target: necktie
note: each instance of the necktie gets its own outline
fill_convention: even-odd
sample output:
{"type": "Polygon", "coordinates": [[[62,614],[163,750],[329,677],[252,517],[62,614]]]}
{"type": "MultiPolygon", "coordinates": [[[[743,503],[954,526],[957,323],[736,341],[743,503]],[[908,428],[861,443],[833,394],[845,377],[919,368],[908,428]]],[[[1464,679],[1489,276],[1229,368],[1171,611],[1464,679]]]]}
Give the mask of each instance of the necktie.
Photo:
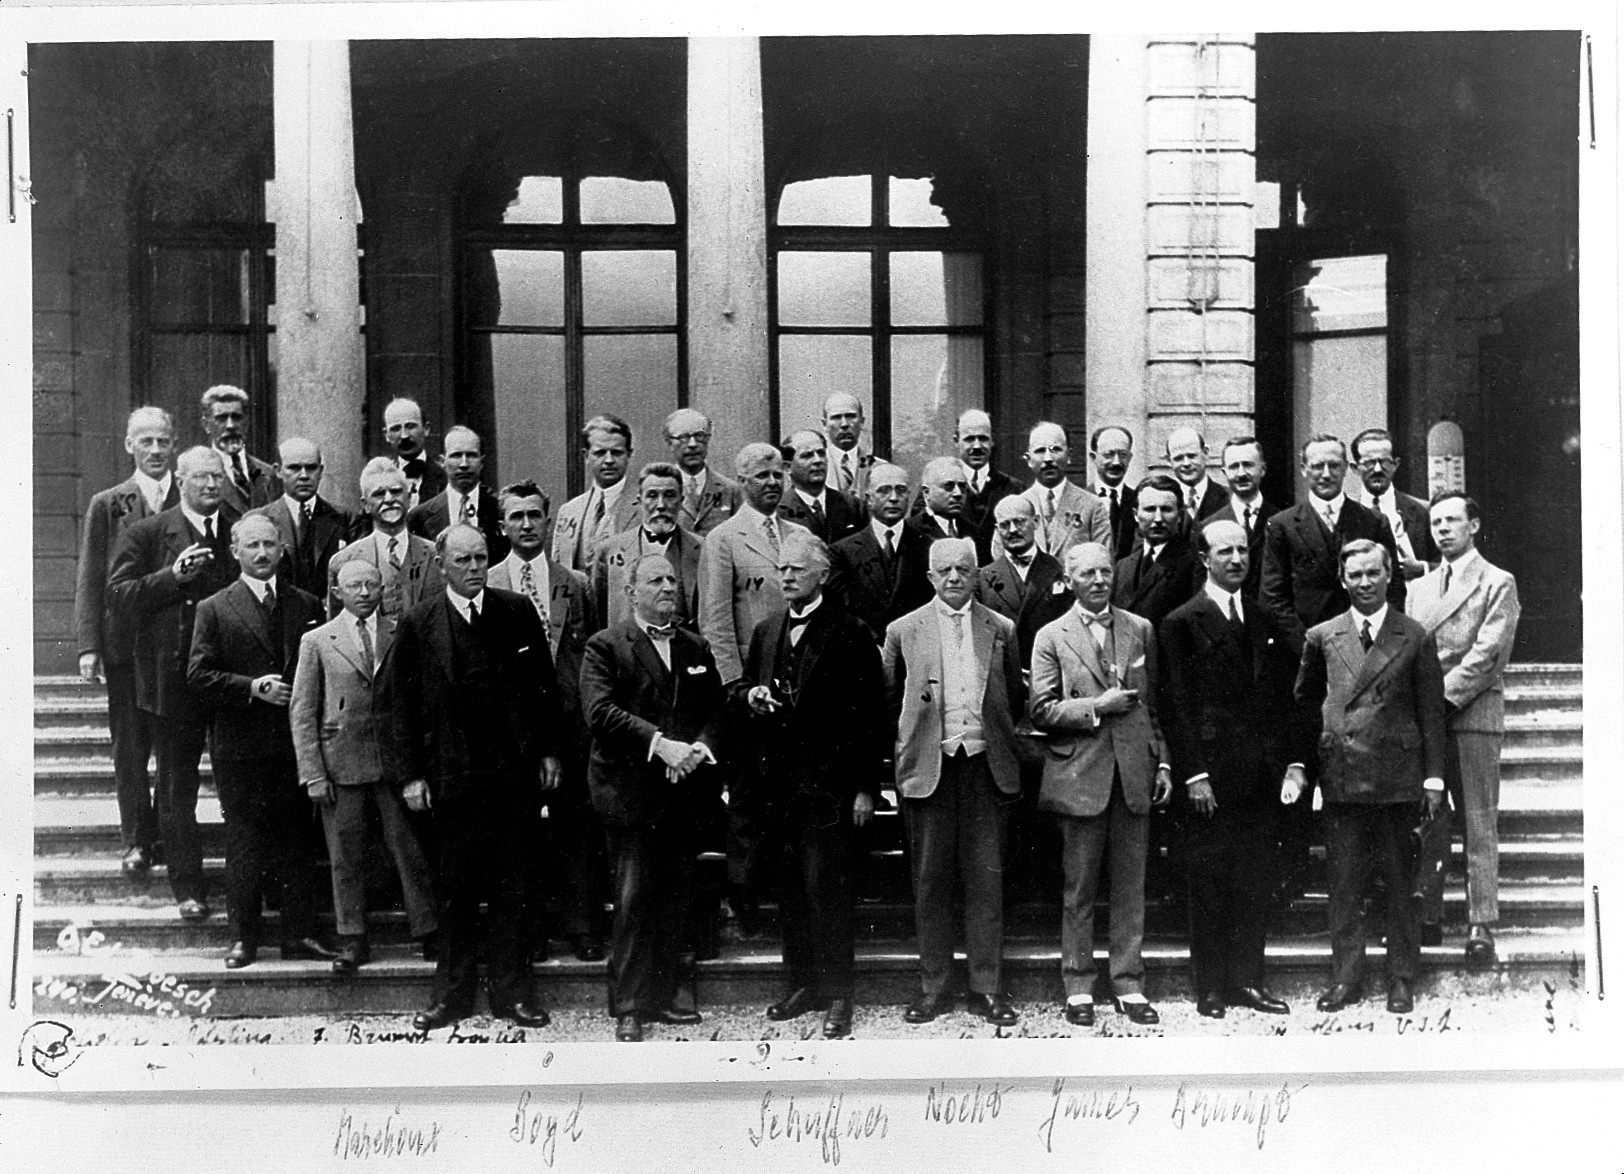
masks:
{"type": "Polygon", "coordinates": [[[765,517],[763,523],[768,543],[775,557],[779,552],[779,537],[774,517],[765,517]]]}
{"type": "Polygon", "coordinates": [[[473,497],[471,493],[463,497],[461,505],[460,516],[462,523],[468,525],[475,525],[476,511],[473,497]]]}
{"type": "Polygon", "coordinates": [[[953,624],[955,650],[962,649],[964,637],[963,613],[955,612],[949,614],[953,624]]]}
{"type": "Polygon", "coordinates": [[[1361,626],[1360,639],[1363,650],[1368,652],[1374,642],[1371,633],[1369,619],[1361,620],[1361,626]]]}
{"type": "Polygon", "coordinates": [[[1243,515],[1243,528],[1249,537],[1251,535],[1256,511],[1255,507],[1249,505],[1244,508],[1243,515]]]}
{"type": "Polygon", "coordinates": [[[314,556],[312,526],[312,513],[310,501],[301,503],[297,553],[301,572],[307,582],[313,578],[314,556]]]}
{"type": "Polygon", "coordinates": [[[886,528],[884,532],[884,545],[883,550],[886,561],[888,568],[896,556],[896,550],[892,528],[886,528]]]}
{"type": "Polygon", "coordinates": [[[1198,503],[1195,487],[1188,487],[1187,492],[1188,501],[1187,504],[1187,510],[1189,515],[1192,520],[1196,520],[1198,503]]]}
{"type": "Polygon", "coordinates": [[[1321,515],[1327,527],[1334,533],[1336,526],[1336,516],[1331,506],[1328,504],[1322,508],[1321,515]]]}
{"type": "Polygon", "coordinates": [[[698,477],[684,474],[685,492],[684,507],[690,518],[697,518],[699,506],[698,477]]]}
{"type": "Polygon", "coordinates": [[[365,619],[357,619],[357,627],[362,655],[362,667],[365,674],[369,679],[373,677],[375,671],[374,650],[372,641],[365,619]]]}
{"type": "Polygon", "coordinates": [[[820,536],[826,532],[826,520],[824,508],[820,499],[814,499],[810,504],[810,511],[814,524],[814,529],[820,536]]]}
{"type": "Polygon", "coordinates": [[[676,628],[674,622],[662,625],[649,625],[647,631],[651,639],[658,641],[670,641],[676,628]]]}
{"type": "Polygon", "coordinates": [[[1244,634],[1244,622],[1240,614],[1236,597],[1231,595],[1229,601],[1229,621],[1237,634],[1244,634]]]}
{"type": "Polygon", "coordinates": [[[540,613],[543,609],[537,594],[536,583],[532,562],[527,561],[522,564],[520,580],[522,592],[528,597],[540,613]]]}
{"type": "Polygon", "coordinates": [[[479,630],[480,614],[477,604],[470,599],[468,609],[468,622],[471,628],[477,631],[479,630]]]}
{"type": "Polygon", "coordinates": [[[300,528],[302,533],[308,529],[312,520],[312,509],[311,504],[308,500],[300,504],[300,528]]]}
{"type": "Polygon", "coordinates": [[[1447,594],[1450,588],[1452,575],[1452,566],[1445,560],[1442,569],[1441,595],[1447,594]]]}
{"type": "Polygon", "coordinates": [[[850,465],[850,454],[844,452],[837,463],[840,478],[839,488],[844,491],[849,491],[853,483],[852,471],[850,465]]]}
{"type": "Polygon", "coordinates": [[[402,566],[399,549],[400,537],[397,535],[390,538],[388,545],[388,561],[392,569],[398,572],[402,566]]]}
{"type": "Polygon", "coordinates": [[[262,605],[267,615],[274,616],[277,606],[277,596],[274,586],[268,585],[261,599],[262,605]]]}
{"type": "Polygon", "coordinates": [[[216,545],[217,538],[214,517],[211,516],[204,519],[204,538],[206,543],[212,547],[216,545]]]}
{"type": "Polygon", "coordinates": [[[1057,508],[1056,501],[1056,491],[1052,488],[1047,490],[1044,507],[1044,517],[1045,527],[1051,525],[1055,517],[1057,508]]]}
{"type": "Polygon", "coordinates": [[[243,455],[239,452],[232,462],[232,476],[235,484],[246,501],[251,498],[250,483],[244,466],[243,455]]]}

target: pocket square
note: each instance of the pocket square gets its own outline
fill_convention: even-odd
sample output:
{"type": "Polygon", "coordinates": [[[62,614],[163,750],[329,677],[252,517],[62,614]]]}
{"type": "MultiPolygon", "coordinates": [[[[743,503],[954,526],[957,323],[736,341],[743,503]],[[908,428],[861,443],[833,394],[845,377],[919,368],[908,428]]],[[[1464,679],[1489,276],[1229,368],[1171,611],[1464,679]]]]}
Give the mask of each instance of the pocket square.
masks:
{"type": "Polygon", "coordinates": [[[526,645],[521,647],[517,649],[517,654],[521,654],[529,651],[531,646],[526,645]]]}
{"type": "Polygon", "coordinates": [[[1051,586],[1051,594],[1058,595],[1064,593],[1067,589],[1066,584],[1062,581],[1056,580],[1051,586]]]}
{"type": "Polygon", "coordinates": [[[1145,657],[1142,655],[1131,662],[1129,666],[1130,669],[1139,668],[1143,667],[1145,663],[1145,657]]]}
{"type": "Polygon", "coordinates": [[[708,671],[708,667],[700,664],[695,666],[689,666],[685,669],[688,675],[698,675],[703,674],[708,671]]]}

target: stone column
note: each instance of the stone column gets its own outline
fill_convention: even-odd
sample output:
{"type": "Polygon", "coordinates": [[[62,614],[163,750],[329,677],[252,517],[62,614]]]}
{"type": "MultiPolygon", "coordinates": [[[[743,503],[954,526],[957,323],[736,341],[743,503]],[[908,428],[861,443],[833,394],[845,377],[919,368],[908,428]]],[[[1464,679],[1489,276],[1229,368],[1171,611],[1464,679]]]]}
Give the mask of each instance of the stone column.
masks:
{"type": "Polygon", "coordinates": [[[326,466],[322,495],[351,507],[359,503],[357,480],[362,463],[365,411],[356,226],[359,212],[355,185],[349,49],[347,41],[276,41],[274,46],[277,404],[278,435],[306,437],[320,445],[326,466]]]}
{"type": "Polygon", "coordinates": [[[760,50],[757,37],[704,38],[688,41],[688,340],[689,404],[712,417],[712,455],[717,467],[731,477],[733,457],[746,442],[771,439],[770,427],[765,190],[760,50]]]}

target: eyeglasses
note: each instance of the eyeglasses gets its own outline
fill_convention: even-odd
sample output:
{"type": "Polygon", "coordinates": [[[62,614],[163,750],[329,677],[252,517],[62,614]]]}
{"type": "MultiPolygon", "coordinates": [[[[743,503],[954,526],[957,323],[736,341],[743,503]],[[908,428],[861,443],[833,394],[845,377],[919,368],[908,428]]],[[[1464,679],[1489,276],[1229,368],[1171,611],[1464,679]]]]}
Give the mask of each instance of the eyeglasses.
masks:
{"type": "Polygon", "coordinates": [[[1358,468],[1367,471],[1375,471],[1385,469],[1390,470],[1396,467],[1397,461],[1392,458],[1367,458],[1358,461],[1358,468]]]}

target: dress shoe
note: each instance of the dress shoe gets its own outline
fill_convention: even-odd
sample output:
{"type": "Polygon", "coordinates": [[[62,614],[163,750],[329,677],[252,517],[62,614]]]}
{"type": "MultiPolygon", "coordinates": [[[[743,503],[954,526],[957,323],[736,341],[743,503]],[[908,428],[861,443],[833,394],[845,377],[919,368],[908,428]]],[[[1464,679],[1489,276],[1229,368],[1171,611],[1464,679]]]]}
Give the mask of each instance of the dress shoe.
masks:
{"type": "Polygon", "coordinates": [[[1347,1006],[1360,1002],[1363,997],[1363,990],[1357,985],[1336,983],[1320,994],[1316,1000],[1316,1009],[1321,1012],[1332,1013],[1340,1010],[1347,1006]]]}
{"type": "Polygon", "coordinates": [[[953,996],[943,993],[936,994],[923,994],[914,1000],[906,1009],[903,1016],[906,1023],[917,1025],[931,1022],[939,1016],[951,1010],[953,1005],[953,996]]]}
{"type": "Polygon", "coordinates": [[[1386,1007],[1390,1013],[1401,1014],[1408,1014],[1414,1011],[1414,999],[1409,979],[1393,978],[1389,983],[1386,1007]]]}
{"type": "Polygon", "coordinates": [[[1443,937],[1441,924],[1434,922],[1423,922],[1420,927],[1419,940],[1421,947],[1436,947],[1442,944],[1443,937]]]}
{"type": "Polygon", "coordinates": [[[148,850],[138,844],[126,850],[122,857],[121,868],[125,874],[144,875],[150,870],[151,862],[148,850]]]}
{"type": "Polygon", "coordinates": [[[1064,1017],[1067,1023],[1077,1026],[1088,1027],[1093,1027],[1096,1021],[1095,1012],[1095,1006],[1092,1002],[1084,1003],[1068,1003],[1064,1007],[1064,1017]]]}
{"type": "Polygon", "coordinates": [[[209,909],[202,901],[189,898],[179,903],[178,912],[182,920],[194,922],[205,920],[209,915],[209,909]]]}
{"type": "Polygon", "coordinates": [[[851,1033],[853,1013],[853,1003],[849,997],[837,997],[830,1000],[824,1019],[822,1033],[825,1038],[832,1039],[844,1038],[851,1033]]]}
{"type": "Polygon", "coordinates": [[[240,969],[252,964],[257,958],[257,946],[243,941],[236,941],[231,947],[225,956],[224,963],[226,969],[240,969]]]}
{"type": "Polygon", "coordinates": [[[787,1021],[813,1011],[822,1011],[829,1007],[829,1001],[821,999],[808,987],[799,987],[766,1009],[766,1017],[773,1021],[787,1021]]]}
{"type": "Polygon", "coordinates": [[[576,938],[574,948],[575,957],[580,961],[590,963],[603,961],[606,956],[605,947],[601,939],[587,935],[581,935],[576,938]]]}
{"type": "Polygon", "coordinates": [[[441,1001],[432,1004],[425,1009],[414,1014],[412,1021],[414,1030],[425,1033],[454,1023],[461,1018],[445,1002],[441,1001]]]}
{"type": "Polygon", "coordinates": [[[280,949],[281,957],[285,960],[331,960],[336,958],[336,952],[314,937],[306,937],[282,942],[280,949]]]}
{"type": "Polygon", "coordinates": [[[1230,1005],[1243,1006],[1258,1012],[1269,1014],[1288,1014],[1290,1009],[1287,1003],[1262,987],[1242,987],[1230,989],[1226,997],[1230,1005]]]}
{"type": "Polygon", "coordinates": [[[421,956],[424,961],[435,962],[438,958],[438,935],[433,931],[421,937],[421,956]]]}
{"type": "Polygon", "coordinates": [[[700,1024],[703,1020],[702,1015],[696,1010],[689,1009],[676,1006],[668,1006],[658,1011],[657,1018],[663,1023],[675,1026],[690,1026],[700,1024]]]}
{"type": "Polygon", "coordinates": [[[532,1003],[521,1001],[501,1012],[501,1016],[521,1027],[532,1028],[544,1028],[550,1024],[550,1015],[544,1008],[532,1003]]]}
{"type": "Polygon", "coordinates": [[[1474,923],[1470,926],[1465,947],[1465,959],[1469,964],[1489,964],[1496,960],[1496,948],[1491,931],[1483,924],[1474,923]]]}
{"type": "Polygon", "coordinates": [[[1119,998],[1112,999],[1117,1013],[1126,1016],[1131,1022],[1141,1025],[1154,1025],[1160,1023],[1160,1017],[1154,1006],[1147,1001],[1125,1001],[1119,998]]]}
{"type": "Polygon", "coordinates": [[[370,949],[366,940],[357,938],[342,941],[332,964],[333,971],[338,974],[350,974],[370,960],[370,949]]]}
{"type": "Polygon", "coordinates": [[[971,991],[966,998],[966,1011],[980,1017],[990,1024],[1001,1027],[1013,1026],[1018,1022],[1019,1016],[1006,996],[1000,993],[986,994],[971,991]]]}
{"type": "Polygon", "coordinates": [[[617,1016],[615,1038],[617,1042],[640,1042],[643,1038],[643,1027],[639,1016],[633,1013],[617,1016]]]}
{"type": "Polygon", "coordinates": [[[1197,1003],[1198,1014],[1203,1017],[1218,1019],[1224,1018],[1226,1013],[1226,1005],[1223,997],[1215,992],[1208,992],[1200,996],[1197,1003]]]}

